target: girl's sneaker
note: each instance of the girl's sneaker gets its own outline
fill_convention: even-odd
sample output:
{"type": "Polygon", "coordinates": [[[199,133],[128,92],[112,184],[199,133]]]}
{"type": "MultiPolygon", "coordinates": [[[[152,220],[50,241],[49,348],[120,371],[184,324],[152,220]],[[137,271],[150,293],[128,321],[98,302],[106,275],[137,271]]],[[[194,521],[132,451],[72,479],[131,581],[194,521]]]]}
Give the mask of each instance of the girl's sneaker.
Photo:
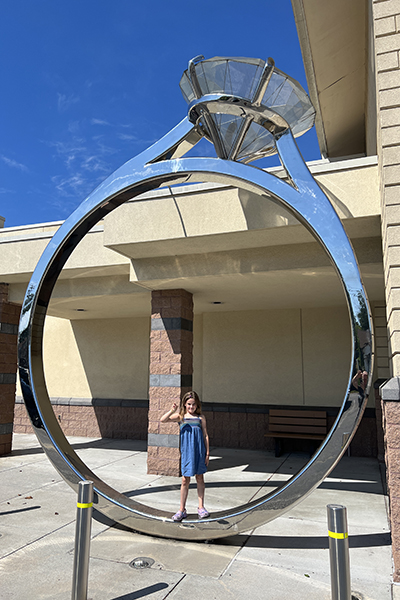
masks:
{"type": "Polygon", "coordinates": [[[198,515],[199,519],[207,518],[209,516],[209,512],[203,507],[204,508],[199,508],[197,512],[198,512],[198,515]]]}
{"type": "Polygon", "coordinates": [[[180,509],[176,514],[172,515],[174,516],[172,517],[173,521],[179,522],[186,518],[187,517],[187,513],[186,510],[181,511],[180,509]]]}

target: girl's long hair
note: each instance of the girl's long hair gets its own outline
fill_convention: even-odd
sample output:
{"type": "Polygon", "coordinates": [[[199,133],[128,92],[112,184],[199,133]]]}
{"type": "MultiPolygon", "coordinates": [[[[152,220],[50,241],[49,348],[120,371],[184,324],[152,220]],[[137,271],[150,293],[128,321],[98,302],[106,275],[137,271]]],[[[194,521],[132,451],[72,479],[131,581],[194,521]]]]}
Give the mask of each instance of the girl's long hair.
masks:
{"type": "Polygon", "coordinates": [[[180,408],[179,412],[181,419],[183,419],[186,409],[185,405],[188,400],[190,399],[194,399],[196,403],[196,409],[195,414],[200,415],[202,411],[201,407],[201,403],[200,399],[198,395],[195,391],[188,391],[182,398],[180,404],[180,408]]]}

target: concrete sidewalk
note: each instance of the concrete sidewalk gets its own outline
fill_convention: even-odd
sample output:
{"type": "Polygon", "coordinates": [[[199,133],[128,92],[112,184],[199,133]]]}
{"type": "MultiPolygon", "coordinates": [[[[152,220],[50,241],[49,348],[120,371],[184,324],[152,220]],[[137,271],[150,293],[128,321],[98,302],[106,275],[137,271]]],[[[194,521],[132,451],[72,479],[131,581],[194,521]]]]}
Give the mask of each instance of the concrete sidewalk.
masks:
{"type": "MultiPolygon", "coordinates": [[[[379,466],[375,459],[344,457],[329,478],[308,498],[281,518],[247,533],[209,543],[194,543],[160,539],[134,533],[113,524],[96,511],[93,519],[88,599],[97,600],[132,600],[142,598],[178,600],[206,600],[267,599],[330,600],[329,560],[326,515],[326,505],[330,503],[345,504],[348,512],[352,588],[355,598],[367,600],[400,600],[400,588],[391,584],[391,551],[386,498],[383,492],[379,466]],[[129,565],[136,557],[149,557],[155,561],[151,568],[135,569],[129,565]]],[[[12,455],[0,459],[0,600],[41,599],[70,600],[75,528],[76,495],[59,476],[41,450],[34,435],[15,434],[12,455]]],[[[179,479],[146,474],[146,443],[128,440],[69,438],[72,445],[88,466],[106,482],[128,495],[134,492],[140,502],[175,512],[179,503],[179,479]]],[[[214,448],[206,483],[206,506],[210,512],[238,505],[265,493],[297,471],[308,458],[300,453],[275,458],[272,453],[214,448]]],[[[196,494],[194,488],[189,495],[189,511],[196,509],[196,494]]]]}

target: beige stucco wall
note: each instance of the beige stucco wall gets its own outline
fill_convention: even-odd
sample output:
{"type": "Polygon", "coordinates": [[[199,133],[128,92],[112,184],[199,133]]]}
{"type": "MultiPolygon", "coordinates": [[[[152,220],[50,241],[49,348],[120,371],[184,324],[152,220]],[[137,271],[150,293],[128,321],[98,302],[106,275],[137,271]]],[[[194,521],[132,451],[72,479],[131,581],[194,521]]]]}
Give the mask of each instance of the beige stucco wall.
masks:
{"type": "Polygon", "coordinates": [[[335,406],[342,404],[350,366],[350,328],[347,307],[339,307],[302,309],[301,313],[302,331],[302,357],[304,376],[304,403],[308,405],[335,406]]]}
{"type": "MultiPolygon", "coordinates": [[[[193,386],[206,402],[315,405],[320,406],[336,406],[342,402],[349,366],[350,343],[347,310],[344,306],[327,308],[219,312],[196,315],[194,325],[194,371],[193,386]]],[[[50,397],[141,399],[148,398],[149,318],[84,320],[72,321],[47,316],[44,340],[44,365],[50,397]]]]}
{"type": "Polygon", "coordinates": [[[350,336],[347,309],[343,307],[327,308],[214,313],[203,314],[203,358],[202,389],[204,402],[227,402],[271,404],[275,403],[304,405],[336,406],[342,403],[347,381],[350,356],[350,336]]]}
{"type": "MultiPolygon", "coordinates": [[[[0,241],[1,248],[0,257],[0,279],[12,282],[28,282],[31,274],[35,268],[39,259],[58,227],[50,226],[37,227],[7,228],[1,230],[0,241]]],[[[67,262],[59,278],[64,279],[71,276],[81,275],[94,269],[102,269],[103,273],[123,273],[129,271],[129,261],[124,257],[106,248],[103,243],[103,226],[101,222],[97,227],[93,228],[81,241],[67,262]]]]}
{"type": "MultiPolygon", "coordinates": [[[[287,243],[287,229],[299,222],[288,211],[271,200],[250,191],[228,187],[197,185],[178,188],[157,190],[143,195],[140,200],[126,203],[107,216],[104,222],[104,245],[134,259],[199,253],[224,251],[233,249],[262,247],[268,243],[266,235],[260,234],[263,230],[269,235],[274,228],[281,243],[287,243]]],[[[370,160],[357,159],[335,163],[323,162],[310,165],[312,173],[328,193],[340,217],[346,220],[380,215],[377,165],[370,160]]],[[[313,239],[302,227],[295,233],[291,229],[289,235],[290,243],[303,242],[313,239]]],[[[285,174],[276,169],[272,172],[280,177],[285,174]]]]}
{"type": "Polygon", "coordinates": [[[44,357],[45,373],[50,397],[147,399],[149,374],[148,368],[149,352],[149,318],[84,320],[72,321],[47,316],[44,337],[44,357]]]}
{"type": "MultiPolygon", "coordinates": [[[[315,178],[323,187],[328,194],[340,217],[343,219],[363,217],[380,214],[379,187],[379,172],[376,164],[374,165],[342,170],[339,168],[341,163],[337,162],[332,164],[337,166],[338,170],[334,171],[330,170],[323,172],[320,166],[319,173],[314,173],[315,178]]],[[[345,164],[350,164],[350,161],[344,161],[345,164]]]]}
{"type": "Polygon", "coordinates": [[[203,347],[203,399],[208,402],[269,403],[279,402],[284,397],[286,404],[302,403],[301,335],[299,310],[273,310],[267,311],[212,313],[204,314],[203,347]]]}
{"type": "Polygon", "coordinates": [[[194,341],[193,354],[193,389],[197,391],[201,398],[203,398],[203,331],[204,325],[203,314],[194,314],[193,329],[193,337],[194,341]]]}

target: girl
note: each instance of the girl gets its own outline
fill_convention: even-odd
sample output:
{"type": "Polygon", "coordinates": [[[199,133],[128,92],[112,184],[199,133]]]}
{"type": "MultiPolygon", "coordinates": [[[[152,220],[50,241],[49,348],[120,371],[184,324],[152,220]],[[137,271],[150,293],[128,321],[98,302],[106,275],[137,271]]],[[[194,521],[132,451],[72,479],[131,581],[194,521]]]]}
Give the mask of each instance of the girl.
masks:
{"type": "Polygon", "coordinates": [[[180,442],[182,479],[181,490],[181,502],[179,511],[172,517],[174,521],[180,521],[187,517],[186,504],[191,477],[195,474],[197,485],[197,490],[199,506],[198,515],[200,519],[208,517],[209,513],[204,506],[204,499],[205,487],[203,474],[206,472],[209,461],[209,440],[206,427],[205,417],[201,413],[201,403],[197,392],[192,391],[185,394],[181,400],[179,412],[177,412],[178,405],[174,403],[171,409],[161,417],[161,422],[180,422],[180,442]]]}

